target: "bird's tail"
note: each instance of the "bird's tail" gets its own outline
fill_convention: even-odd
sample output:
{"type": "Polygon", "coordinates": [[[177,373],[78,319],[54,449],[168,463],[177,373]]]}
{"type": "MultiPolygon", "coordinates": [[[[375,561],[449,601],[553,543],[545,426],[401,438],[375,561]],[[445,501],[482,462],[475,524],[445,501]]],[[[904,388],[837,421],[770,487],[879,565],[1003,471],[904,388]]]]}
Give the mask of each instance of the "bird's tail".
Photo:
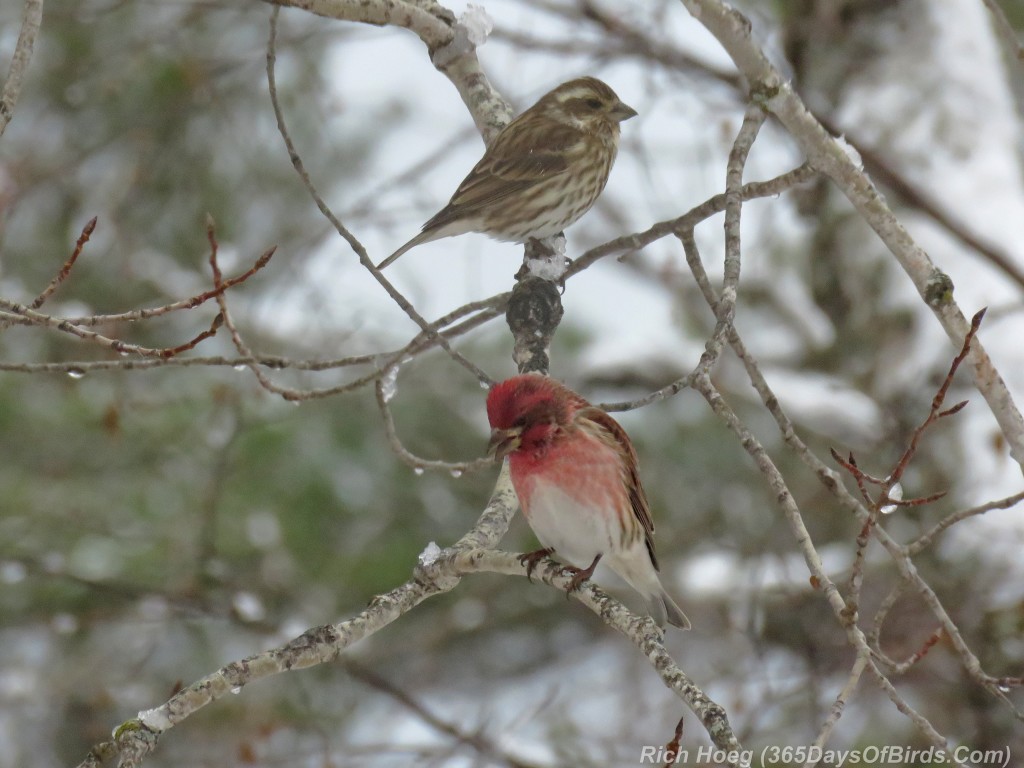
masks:
{"type": "Polygon", "coordinates": [[[418,235],[407,242],[398,249],[379,264],[377,266],[377,270],[382,270],[388,266],[409,250],[424,243],[429,242],[444,236],[443,234],[439,234],[436,229],[432,230],[424,229],[418,235]]]}
{"type": "Polygon", "coordinates": [[[648,611],[660,626],[664,627],[666,622],[682,630],[688,630],[692,627],[688,618],[663,588],[657,592],[647,596],[646,601],[648,611]]]}
{"type": "Polygon", "coordinates": [[[377,270],[382,270],[391,264],[406,252],[417,244],[416,237],[405,244],[377,265],[377,270]]]}

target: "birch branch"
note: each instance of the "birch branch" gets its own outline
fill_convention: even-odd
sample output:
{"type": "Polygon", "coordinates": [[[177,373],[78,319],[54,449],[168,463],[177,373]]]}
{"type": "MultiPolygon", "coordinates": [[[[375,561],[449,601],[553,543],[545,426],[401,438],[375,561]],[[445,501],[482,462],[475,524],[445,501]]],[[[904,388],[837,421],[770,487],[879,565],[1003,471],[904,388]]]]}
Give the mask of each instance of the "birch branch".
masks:
{"type": "MultiPolygon", "coordinates": [[[[682,0],[684,5],[719,41],[747,80],[750,93],[775,115],[798,144],[812,166],[832,180],[881,239],[910,278],[927,306],[931,309],[951,340],[958,346],[969,331],[969,322],[953,298],[953,281],[936,266],[898,220],[870,179],[848,151],[846,143],[830,135],[804,104],[789,82],[772,64],[752,37],[750,20],[722,0],[682,0]]],[[[1011,455],[1024,469],[1024,420],[1002,378],[977,338],[968,358],[972,365],[975,385],[985,398],[1007,441],[1011,455]]]]}

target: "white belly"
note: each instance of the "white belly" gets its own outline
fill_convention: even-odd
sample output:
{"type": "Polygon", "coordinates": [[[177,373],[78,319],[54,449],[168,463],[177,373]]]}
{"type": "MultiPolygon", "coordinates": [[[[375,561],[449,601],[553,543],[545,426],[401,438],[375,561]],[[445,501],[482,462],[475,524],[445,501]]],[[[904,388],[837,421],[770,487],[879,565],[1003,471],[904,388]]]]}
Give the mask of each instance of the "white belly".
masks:
{"type": "Polygon", "coordinates": [[[582,503],[555,485],[538,478],[530,496],[529,506],[523,510],[527,520],[542,545],[554,549],[560,559],[572,565],[582,568],[588,567],[598,554],[610,555],[621,548],[621,535],[616,524],[613,530],[609,522],[617,519],[614,511],[600,508],[591,503],[582,503]]]}

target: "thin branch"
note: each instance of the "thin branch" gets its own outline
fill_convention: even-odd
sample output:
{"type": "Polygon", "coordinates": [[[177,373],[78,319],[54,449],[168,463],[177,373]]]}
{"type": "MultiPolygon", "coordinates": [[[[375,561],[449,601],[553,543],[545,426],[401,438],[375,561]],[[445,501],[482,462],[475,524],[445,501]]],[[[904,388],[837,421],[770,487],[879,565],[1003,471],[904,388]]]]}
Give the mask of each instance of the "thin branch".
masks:
{"type": "Polygon", "coordinates": [[[929,636],[917,650],[904,662],[893,664],[891,674],[898,675],[903,675],[912,667],[922,660],[933,646],[943,637],[944,632],[942,627],[937,627],[929,636]]]}
{"type": "MultiPolygon", "coordinates": [[[[345,0],[264,0],[275,6],[297,8],[319,16],[338,20],[365,23],[380,26],[395,26],[412,30],[431,47],[439,47],[451,41],[454,36],[450,21],[439,14],[433,14],[411,3],[398,0],[379,0],[375,2],[350,3],[345,0]]],[[[274,14],[278,12],[279,8],[274,8],[274,14]]]]}
{"type": "Polygon", "coordinates": [[[231,288],[246,281],[265,267],[276,252],[276,246],[272,246],[261,254],[250,268],[237,276],[221,280],[217,287],[200,293],[191,297],[160,306],[135,310],[114,314],[105,314],[65,318],[68,322],[83,326],[92,326],[117,322],[131,322],[149,319],[182,310],[193,309],[222,294],[231,288]]]}
{"type": "Polygon", "coordinates": [[[868,670],[882,689],[900,712],[910,719],[930,744],[943,753],[951,764],[962,766],[966,765],[956,759],[946,738],[937,731],[930,721],[911,706],[907,702],[896,689],[888,678],[877,666],[873,661],[869,660],[868,670]]]}
{"type": "Polygon", "coordinates": [[[888,658],[881,649],[880,644],[881,633],[886,619],[889,613],[904,592],[907,583],[906,579],[902,579],[894,586],[879,606],[872,621],[872,627],[867,637],[868,644],[875,656],[890,666],[895,666],[896,662],[888,658]]]}
{"type": "Polygon", "coordinates": [[[482,756],[491,760],[500,762],[512,768],[539,768],[538,764],[525,761],[512,755],[501,749],[491,740],[487,738],[479,731],[467,732],[454,723],[444,719],[423,704],[409,693],[365,666],[347,658],[344,663],[345,670],[356,679],[370,687],[391,697],[435,730],[450,737],[459,743],[470,747],[482,756]]]}
{"type": "MultiPolygon", "coordinates": [[[[167,358],[173,357],[179,347],[167,348],[152,348],[130,343],[94,332],[63,319],[50,316],[33,310],[26,306],[0,298],[0,309],[16,314],[33,325],[47,327],[111,349],[121,355],[137,354],[144,357],[167,358]]],[[[193,348],[196,344],[189,342],[188,349],[193,348]]],[[[79,370],[73,366],[68,371],[79,370]]],[[[199,334],[204,338],[209,337],[199,334]]]]}
{"type": "Polygon", "coordinates": [[[742,191],[742,181],[743,173],[750,150],[767,115],[759,105],[749,103],[739,131],[730,151],[727,163],[725,199],[725,250],[723,284],[718,303],[714,308],[717,317],[722,324],[716,335],[719,346],[727,327],[733,322],[741,264],[741,250],[740,223],[743,198],[742,191]]]}
{"type": "MultiPolygon", "coordinates": [[[[662,238],[692,230],[700,223],[726,208],[726,194],[721,192],[676,218],[656,223],[646,230],[617,238],[591,249],[575,259],[565,272],[566,280],[587,268],[600,259],[612,255],[635,252],[662,238]]],[[[741,189],[741,199],[745,201],[757,198],[777,196],[795,186],[810,180],[818,173],[807,163],[767,181],[747,183],[741,189]]]]}
{"type": "MultiPolygon", "coordinates": [[[[814,743],[819,749],[823,749],[828,742],[832,732],[841,717],[847,703],[857,687],[863,672],[867,666],[871,653],[859,650],[844,686],[835,699],[814,743]]],[[[814,768],[817,764],[818,760],[809,760],[805,763],[804,768],[814,768]]]]}
{"type": "MultiPolygon", "coordinates": [[[[857,626],[857,611],[846,600],[824,570],[821,561],[783,476],[755,436],[743,425],[713,384],[709,375],[694,377],[693,387],[704,396],[713,410],[734,433],[743,447],[754,460],[773,493],[776,504],[783,510],[806,562],[816,589],[823,590],[827,600],[854,649],[861,653],[870,651],[865,636],[857,626]]],[[[801,440],[735,329],[729,331],[730,346],[743,363],[752,384],[776,422],[784,441],[846,507],[855,513],[862,524],[872,515],[848,493],[836,473],[823,464],[801,440]]],[[[878,529],[876,536],[896,562],[902,576],[912,584],[947,631],[969,674],[979,683],[1009,702],[981,669],[978,659],[969,649],[935,594],[918,573],[900,546],[882,529],[878,529]]],[[[926,737],[937,745],[945,743],[928,721],[903,701],[881,671],[871,662],[870,667],[896,706],[910,717],[926,737]]],[[[690,264],[710,306],[714,307],[718,300],[698,259],[690,264]]]]}
{"type": "Polygon", "coordinates": [[[987,310],[983,308],[976,313],[972,319],[969,330],[965,335],[960,351],[953,359],[947,374],[933,398],[930,410],[926,418],[913,432],[908,446],[887,479],[885,490],[886,498],[890,489],[899,482],[917,451],[920,441],[928,427],[942,418],[953,415],[963,408],[966,402],[960,403],[947,410],[942,410],[947,392],[959,367],[969,354],[972,345],[987,310]]]}
{"type": "MultiPolygon", "coordinates": [[[[670,397],[685,389],[693,387],[693,376],[709,372],[720,356],[723,339],[731,326],[735,305],[735,285],[739,275],[739,254],[737,250],[733,260],[728,262],[722,284],[733,286],[731,303],[720,303],[701,262],[694,234],[695,224],[727,208],[728,195],[722,192],[678,218],[657,224],[643,232],[617,239],[589,251],[576,260],[567,271],[567,278],[582,271],[601,258],[623,249],[614,246],[627,241],[634,251],[662,237],[674,233],[682,242],[688,265],[717,319],[716,326],[694,371],[643,397],[628,401],[598,404],[608,412],[633,410],[670,397]]],[[[808,166],[802,166],[765,182],[754,182],[740,187],[737,203],[768,195],[776,195],[787,189],[808,179],[813,173],[808,166]]],[[[749,115],[750,124],[737,139],[746,141],[746,131],[752,131],[751,142],[760,124],[756,115],[749,115]]],[[[738,240],[734,247],[738,249],[738,240]]]]}
{"type": "Polygon", "coordinates": [[[906,545],[905,549],[908,556],[914,556],[930,545],[938,534],[955,524],[970,517],[982,514],[995,509],[1006,509],[1014,506],[1024,500],[1024,491],[1012,496],[990,502],[977,506],[959,511],[946,517],[932,528],[912,542],[906,545]]]}
{"type": "MultiPolygon", "coordinates": [[[[393,451],[402,461],[414,469],[417,474],[421,474],[425,469],[446,471],[457,477],[469,472],[473,472],[490,467],[494,465],[493,459],[485,457],[468,462],[453,462],[425,459],[415,455],[406,448],[399,438],[385,389],[384,378],[379,378],[376,383],[375,389],[377,405],[384,424],[386,436],[393,451]]],[[[393,375],[397,375],[397,371],[392,367],[393,375]]]]}
{"type": "Polygon", "coordinates": [[[279,9],[275,7],[271,14],[266,59],[266,72],[269,92],[279,132],[285,144],[293,167],[320,211],[356,254],[360,262],[395,302],[427,335],[432,337],[456,361],[483,383],[490,385],[495,383],[485,372],[451,347],[448,341],[437,333],[415,309],[405,296],[394,287],[375,266],[361,243],[344,225],[322,198],[311,179],[289,133],[278,97],[275,71],[277,23],[279,9]]]}
{"type": "Polygon", "coordinates": [[[0,97],[0,137],[13,117],[20,94],[25,74],[31,59],[35,41],[41,25],[43,8],[43,0],[25,0],[21,28],[9,69],[0,97]]]}
{"type": "Polygon", "coordinates": [[[52,279],[50,283],[29,305],[31,309],[39,309],[42,305],[57,289],[69,275],[84,246],[89,240],[97,224],[97,217],[93,217],[82,229],[73,251],[56,276],[52,279]]]}
{"type": "Polygon", "coordinates": [[[863,582],[867,548],[870,541],[871,533],[876,524],[877,518],[875,513],[864,522],[855,542],[854,558],[851,568],[847,591],[847,599],[848,611],[851,616],[856,615],[860,607],[860,599],[863,582]]]}
{"type": "MultiPolygon", "coordinates": [[[[807,446],[796,432],[791,421],[782,410],[777,398],[765,380],[758,366],[734,330],[730,336],[730,344],[746,368],[749,379],[775,421],[785,443],[807,467],[815,473],[823,485],[845,509],[853,513],[862,524],[871,517],[871,512],[847,491],[838,474],[822,462],[807,446]]],[[[874,535],[893,560],[901,576],[919,595],[945,631],[969,676],[1013,709],[1017,717],[1022,716],[994,682],[995,678],[985,673],[977,657],[965,642],[960,632],[932,588],[920,575],[903,546],[894,540],[883,527],[875,527],[874,535]]]]}
{"type": "MultiPolygon", "coordinates": [[[[881,239],[912,281],[926,305],[932,310],[949,337],[959,344],[969,330],[968,322],[953,298],[952,280],[938,268],[895,216],[868,176],[854,162],[843,143],[831,136],[802,102],[789,81],[777,70],[754,40],[750,20],[721,0],[681,0],[692,15],[716,37],[750,85],[750,91],[778,118],[815,168],[829,176],[881,239]]],[[[1024,468],[1024,420],[1002,378],[981,344],[975,341],[970,354],[975,385],[985,398],[1009,446],[1011,456],[1024,468]]]]}

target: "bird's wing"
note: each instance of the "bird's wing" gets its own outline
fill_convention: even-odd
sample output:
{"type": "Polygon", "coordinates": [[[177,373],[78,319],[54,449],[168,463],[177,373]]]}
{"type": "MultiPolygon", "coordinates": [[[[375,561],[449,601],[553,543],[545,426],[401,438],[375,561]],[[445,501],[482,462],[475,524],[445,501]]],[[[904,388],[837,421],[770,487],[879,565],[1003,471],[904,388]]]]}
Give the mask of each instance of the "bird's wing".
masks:
{"type": "Polygon", "coordinates": [[[624,429],[610,415],[600,408],[589,406],[576,412],[576,419],[584,418],[596,425],[605,436],[604,438],[622,457],[624,480],[627,486],[629,499],[634,515],[642,526],[646,536],[646,542],[652,563],[657,571],[658,566],[653,543],[654,525],[648,500],[641,484],[638,469],[638,457],[624,429]]]}
{"type": "Polygon", "coordinates": [[[567,172],[570,166],[566,153],[580,141],[581,132],[570,126],[545,123],[543,134],[538,131],[525,133],[517,130],[518,119],[499,134],[478,163],[462,182],[446,208],[457,210],[461,215],[490,206],[522,191],[539,182],[567,172]]]}

